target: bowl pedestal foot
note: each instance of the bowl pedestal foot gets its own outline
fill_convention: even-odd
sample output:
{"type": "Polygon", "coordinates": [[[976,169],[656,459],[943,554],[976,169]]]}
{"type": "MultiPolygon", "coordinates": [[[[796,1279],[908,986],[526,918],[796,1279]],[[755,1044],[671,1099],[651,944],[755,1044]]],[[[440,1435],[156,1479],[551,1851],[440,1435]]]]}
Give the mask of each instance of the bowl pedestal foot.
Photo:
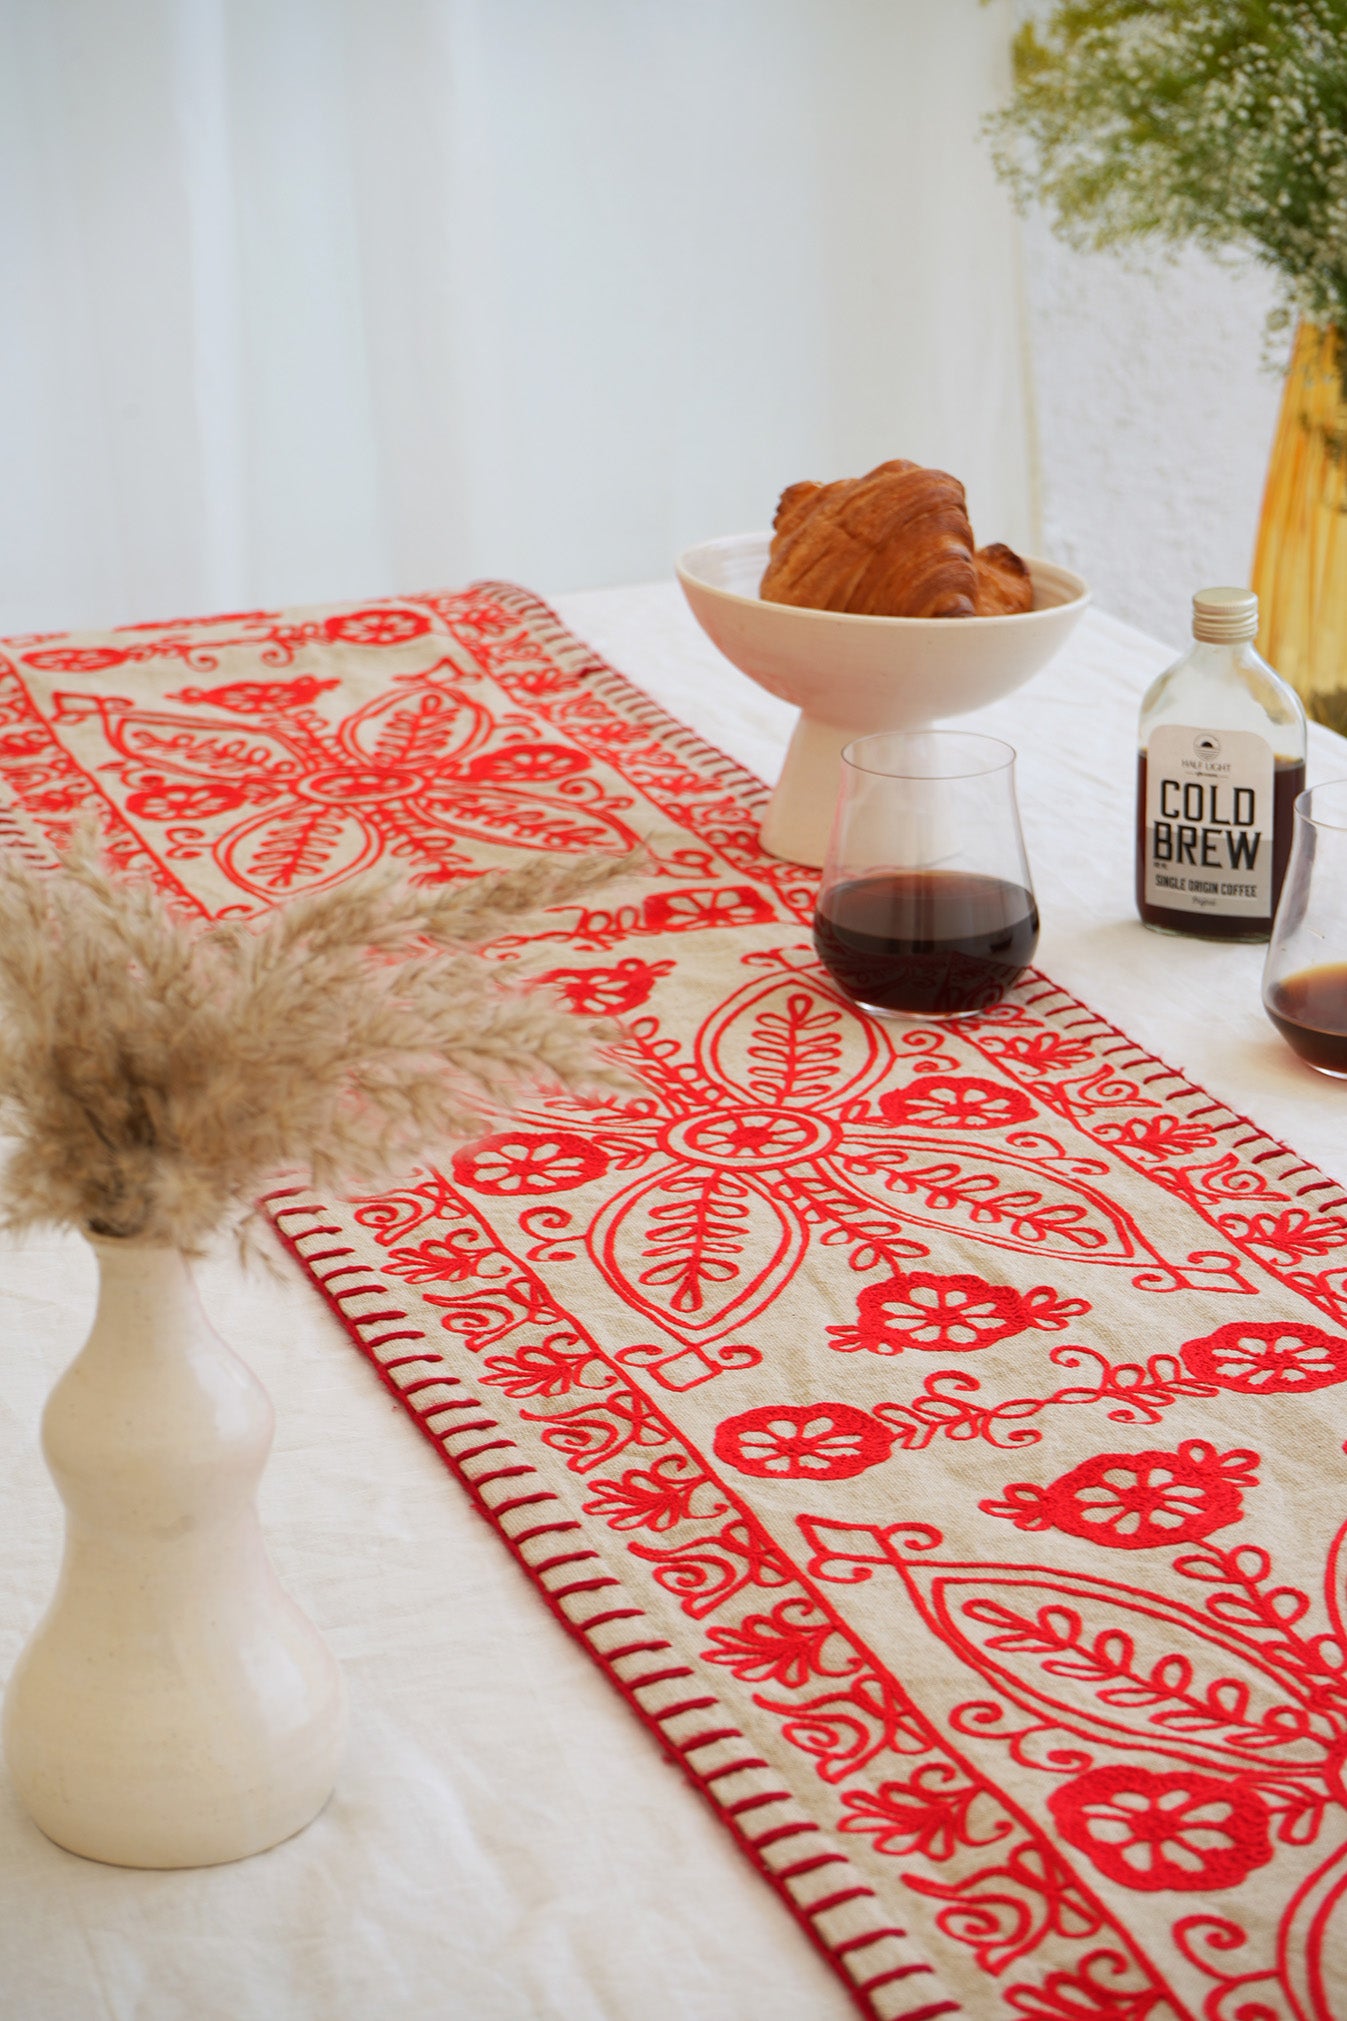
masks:
{"type": "MultiPolygon", "coordinates": [[[[775,857],[819,869],[824,862],[840,785],[841,753],[844,746],[862,734],[891,727],[879,721],[863,729],[836,726],[801,711],[792,734],[780,776],[761,827],[760,840],[764,849],[775,857]]],[[[902,723],[904,730],[923,728],[927,725],[902,723]]]]}

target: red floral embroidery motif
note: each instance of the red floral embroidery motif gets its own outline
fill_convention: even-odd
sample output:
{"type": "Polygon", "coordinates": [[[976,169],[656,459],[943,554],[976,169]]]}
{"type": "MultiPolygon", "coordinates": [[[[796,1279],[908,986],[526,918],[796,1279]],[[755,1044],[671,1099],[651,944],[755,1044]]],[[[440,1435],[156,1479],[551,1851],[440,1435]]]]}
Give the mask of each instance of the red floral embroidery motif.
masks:
{"type": "Polygon", "coordinates": [[[842,1403],[824,1402],[806,1406],[777,1405],[753,1409],[721,1422],[714,1436],[716,1456],[743,1473],[759,1477],[846,1479],[888,1459],[895,1435],[868,1413],[842,1403]]]}
{"type": "Polygon", "coordinates": [[[887,1122],[919,1128],[994,1129],[1031,1119],[1035,1112],[1033,1101],[1021,1091],[989,1080],[969,1076],[951,1077],[927,1076],[906,1089],[892,1090],[880,1098],[879,1107],[887,1122]]]}
{"type": "Polygon", "coordinates": [[[582,753],[558,745],[537,744],[481,754],[466,764],[463,775],[466,780],[505,782],[514,784],[547,783],[571,778],[586,769],[587,761],[582,753]]]}
{"type": "Polygon", "coordinates": [[[598,1147],[575,1133],[562,1130],[547,1132],[503,1131],[486,1136],[454,1154],[453,1171],[456,1180],[478,1192],[494,1196],[547,1194],[579,1187],[605,1172],[608,1160],[598,1147]]]}
{"type": "Polygon", "coordinates": [[[522,1347],[514,1356],[487,1356],[481,1381],[496,1386],[512,1397],[549,1397],[566,1394],[575,1387],[587,1387],[586,1371],[593,1357],[586,1351],[564,1352],[549,1344],[522,1347]]]}
{"type": "Polygon", "coordinates": [[[654,894],[645,901],[643,922],[650,931],[682,931],[697,928],[740,926],[768,922],[775,916],[768,902],[752,886],[711,888],[654,894]]]}
{"type": "Polygon", "coordinates": [[[1171,1114],[1129,1118],[1125,1122],[1103,1125],[1098,1133],[1104,1142],[1115,1142],[1126,1149],[1160,1160],[1183,1155],[1215,1145],[1218,1139],[1208,1127],[1171,1114]]]}
{"type": "Polygon", "coordinates": [[[858,1661],[827,1616],[819,1617],[811,1599],[798,1597],[780,1602],[767,1614],[749,1613],[734,1627],[712,1627],[708,1632],[710,1646],[703,1651],[704,1660],[727,1667],[735,1676],[748,1681],[777,1683],[789,1689],[802,1689],[813,1676],[844,1676],[858,1668],[858,1661]],[[839,1667],[826,1661],[827,1644],[835,1637],[842,1660],[839,1667]]]}
{"type": "Polygon", "coordinates": [[[335,679],[321,679],[312,675],[276,682],[239,681],[205,689],[191,687],[181,690],[173,698],[193,705],[210,704],[235,712],[278,711],[308,707],[324,692],[337,688],[341,684],[335,679]]]}
{"type": "MultiPolygon", "coordinates": [[[[599,1492],[583,1505],[586,1513],[602,1515],[614,1530],[648,1529],[665,1531],[692,1517],[694,1496],[707,1485],[705,1476],[678,1454],[656,1460],[650,1470],[632,1469],[616,1480],[595,1479],[593,1486],[599,1492]]],[[[716,1498],[703,1513],[703,1519],[727,1513],[728,1504],[716,1498]]]]}
{"type": "Polygon", "coordinates": [[[1053,1793],[1047,1801],[1066,1842],[1084,1852],[1107,1878],[1138,1890],[1206,1890],[1238,1886],[1252,1869],[1267,1863],[1272,1856],[1267,1811],[1257,1796],[1236,1783],[1185,1770],[1156,1773],[1129,1764],[1093,1769],[1053,1793]]]}
{"type": "MultiPolygon", "coordinates": [[[[82,735],[95,722],[115,756],[106,769],[118,774],[134,819],[211,824],[191,845],[207,849],[238,891],[269,902],[338,882],[390,852],[411,860],[414,877],[433,883],[468,873],[472,839],[549,851],[629,847],[633,834],[617,816],[628,798],[605,792],[585,751],[498,723],[447,658],[422,671],[398,673],[386,689],[337,722],[310,706],[334,681],[313,675],[273,681],[236,681],[168,693],[157,707],[106,694],[57,694],[56,722],[82,735]]],[[[386,608],[346,613],[269,635],[272,661],[317,645],[403,646],[432,630],[426,613],[386,608]]],[[[124,650],[119,660],[160,653],[163,645],[124,650]]],[[[215,641],[206,664],[217,664],[221,649],[244,641],[215,641]]]]}
{"type": "Polygon", "coordinates": [[[1042,1286],[1025,1293],[972,1276],[906,1272],[867,1287],[858,1297],[856,1326],[830,1326],[831,1344],[837,1351],[896,1355],[908,1347],[929,1351],[975,1350],[1031,1328],[1057,1331],[1088,1308],[1085,1300],[1059,1298],[1050,1287],[1042,1286]]]}
{"type": "MultiPolygon", "coordinates": [[[[635,1014],[626,1037],[626,1060],[650,1092],[612,1116],[598,1141],[615,1168],[633,1173],[577,1234],[603,1278],[638,1315],[687,1343],[737,1335],[795,1279],[811,1243],[847,1248],[859,1290],[874,1278],[891,1284],[929,1250],[914,1230],[952,1227],[997,1248],[1062,1259],[1150,1264],[1143,1281],[1149,1290],[1188,1282],[1088,1180],[1097,1161],[1068,1158],[1056,1140],[1036,1132],[1017,1140],[929,1144],[901,1138],[875,1112],[892,1064],[892,1048],[879,1033],[861,1033],[840,1002],[789,967],[777,967],[722,997],[690,1039],[667,1035],[657,1017],[635,1014]]],[[[1089,1306],[1042,1288],[1017,1295],[998,1291],[965,1338],[1035,1326],[1056,1329],[1089,1306]]],[[[859,1327],[830,1336],[839,1348],[894,1352],[911,1343],[877,1293],[862,1306],[859,1327]]],[[[550,1113],[528,1112],[528,1128],[569,1126],[587,1136],[596,1130],[592,1108],[577,1113],[553,1103],[550,1113]]],[[[950,1345],[936,1328],[924,1336],[931,1314],[921,1309],[910,1323],[933,1351],[950,1345]]],[[[957,1280],[938,1277],[926,1287],[953,1283],[961,1322],[970,1317],[957,1280]]]]}
{"type": "Polygon", "coordinates": [[[68,648],[52,649],[24,653],[25,664],[41,671],[66,672],[94,672],[122,664],[128,656],[125,651],[108,647],[96,648],[68,648]]]}
{"type": "Polygon", "coordinates": [[[841,1798],[846,1814],[840,1821],[840,1831],[872,1836],[876,1851],[897,1856],[920,1851],[934,1861],[946,1861],[966,1845],[984,1845],[1008,1835],[1010,1821],[989,1814],[989,1828],[979,1832],[970,1821],[970,1813],[983,1792],[946,1762],[934,1762],[921,1767],[906,1781],[884,1781],[876,1791],[848,1791],[841,1798]]]}
{"type": "Polygon", "coordinates": [[[470,1248],[460,1241],[430,1238],[418,1245],[390,1248],[383,1266],[385,1274],[406,1279],[409,1284],[433,1282],[465,1282],[476,1273],[481,1258],[470,1248]]]}
{"type": "Polygon", "coordinates": [[[671,972],[674,966],[672,961],[649,962],[633,957],[624,959],[609,968],[560,968],[547,971],[538,978],[539,985],[551,985],[563,999],[568,1008],[579,1014],[596,1015],[620,1015],[639,1007],[647,1001],[658,979],[671,972]]]}
{"type": "Polygon", "coordinates": [[[1347,1222],[1333,1215],[1317,1216],[1303,1209],[1295,1208],[1249,1216],[1229,1215],[1222,1219],[1221,1228],[1237,1240],[1245,1242],[1257,1251],[1266,1250],[1273,1261],[1297,1262],[1301,1257],[1331,1255],[1347,1244],[1347,1222]]]}
{"type": "Polygon", "coordinates": [[[246,803],[244,788],[223,784],[170,780],[160,773],[146,772],[139,774],[141,785],[127,796],[126,806],[128,814],[158,821],[197,821],[232,811],[246,803]]]}
{"type": "Polygon", "coordinates": [[[1005,1039],[994,1039],[987,1042],[986,1049],[995,1055],[1021,1064],[1038,1074],[1065,1073],[1089,1063],[1093,1056],[1090,1042],[1052,1031],[1039,1031],[1030,1036],[1015,1036],[1005,1039]]]}
{"type": "Polygon", "coordinates": [[[324,621],[323,632],[327,639],[367,646],[384,646],[401,645],[430,631],[430,618],[425,614],[404,609],[382,606],[336,614],[324,621]]]}
{"type": "Polygon", "coordinates": [[[1316,1390],[1347,1380],[1347,1339],[1331,1335],[1314,1325],[1280,1322],[1231,1322],[1208,1335],[1184,1343],[1180,1351],[1184,1364],[1196,1378],[1236,1392],[1260,1394],[1316,1390]]]}
{"type": "Polygon", "coordinates": [[[1190,1542],[1243,1519],[1241,1488],[1256,1486],[1257,1453],[1239,1449],[1222,1454],[1206,1441],[1184,1441],[1175,1452],[1107,1453],[1083,1462],[1046,1488],[1022,1482],[1009,1486],[1004,1501],[983,1500],[978,1505],[989,1514],[1009,1518],[1022,1531],[1056,1530],[1116,1549],[1137,1550],[1190,1542]]]}
{"type": "Polygon", "coordinates": [[[1153,1982],[1137,1985],[1137,1969],[1121,1952],[1105,1946],[1086,1955],[1079,1973],[1051,1970],[1042,1985],[1019,1984],[1007,1988],[1006,2003],[1022,2021],[1158,2021],[1174,2012],[1171,2004],[1153,1982]]]}

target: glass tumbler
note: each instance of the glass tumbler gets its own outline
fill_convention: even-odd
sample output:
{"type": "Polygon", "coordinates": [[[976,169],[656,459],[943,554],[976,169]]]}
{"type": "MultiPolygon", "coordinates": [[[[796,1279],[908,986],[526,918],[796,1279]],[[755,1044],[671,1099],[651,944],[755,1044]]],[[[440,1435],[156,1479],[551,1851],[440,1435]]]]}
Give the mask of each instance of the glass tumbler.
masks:
{"type": "Polygon", "coordinates": [[[1291,852],[1281,897],[1273,923],[1263,975],[1263,1004],[1271,1021],[1290,1046],[1309,1065],[1329,1077],[1347,1079],[1347,782],[1344,778],[1301,792],[1296,801],[1291,852]]]}
{"type": "Polygon", "coordinates": [[[883,1017],[958,1018],[992,1007],[1017,980],[1037,945],[1039,922],[1014,792],[1014,749],[1001,741],[973,733],[927,730],[871,734],[853,741],[842,750],[842,781],[814,918],[814,941],[820,959],[842,991],[865,1011],[883,1017]]]}

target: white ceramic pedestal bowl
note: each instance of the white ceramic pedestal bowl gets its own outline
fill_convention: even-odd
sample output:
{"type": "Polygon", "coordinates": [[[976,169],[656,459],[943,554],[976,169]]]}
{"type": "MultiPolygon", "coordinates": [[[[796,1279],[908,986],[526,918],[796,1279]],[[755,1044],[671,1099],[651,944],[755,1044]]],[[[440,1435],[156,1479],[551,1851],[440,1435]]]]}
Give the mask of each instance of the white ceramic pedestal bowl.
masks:
{"type": "Polygon", "coordinates": [[[1025,557],[1036,593],[1033,610],[1017,615],[956,619],[881,617],[834,613],[762,601],[757,593],[770,545],[769,533],[727,536],[691,548],[680,557],[676,571],[693,612],[712,642],[743,674],[801,710],[763,826],[762,846],[778,857],[815,867],[822,865],[838,789],[840,753],[846,743],[869,732],[914,729],[980,708],[1020,687],[1061,648],[1090,600],[1083,579],[1051,562],[1025,557]]]}

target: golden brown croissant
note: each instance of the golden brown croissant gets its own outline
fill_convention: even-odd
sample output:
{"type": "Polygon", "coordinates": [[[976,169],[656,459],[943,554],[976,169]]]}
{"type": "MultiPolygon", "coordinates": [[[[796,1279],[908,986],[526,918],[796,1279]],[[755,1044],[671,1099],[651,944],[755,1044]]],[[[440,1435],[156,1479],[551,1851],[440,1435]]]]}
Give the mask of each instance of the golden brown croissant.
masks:
{"type": "Polygon", "coordinates": [[[1032,609],[1034,592],[1029,570],[1019,555],[1003,543],[995,543],[977,550],[975,557],[978,581],[975,613],[980,616],[1022,613],[1032,609]]]}
{"type": "Polygon", "coordinates": [[[1020,559],[1002,546],[976,551],[962,483],[948,474],[899,459],[883,463],[861,478],[825,484],[803,482],[789,486],[778,504],[768,565],[758,592],[763,600],[858,614],[922,617],[971,616],[1031,607],[1033,589],[1020,559]]]}

